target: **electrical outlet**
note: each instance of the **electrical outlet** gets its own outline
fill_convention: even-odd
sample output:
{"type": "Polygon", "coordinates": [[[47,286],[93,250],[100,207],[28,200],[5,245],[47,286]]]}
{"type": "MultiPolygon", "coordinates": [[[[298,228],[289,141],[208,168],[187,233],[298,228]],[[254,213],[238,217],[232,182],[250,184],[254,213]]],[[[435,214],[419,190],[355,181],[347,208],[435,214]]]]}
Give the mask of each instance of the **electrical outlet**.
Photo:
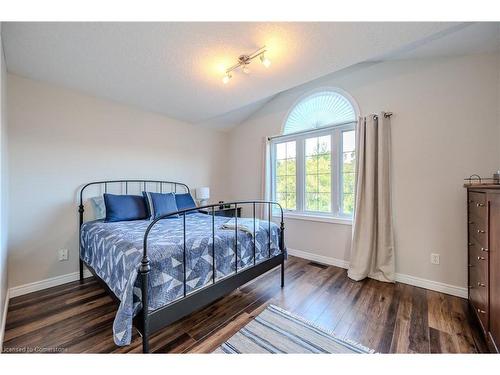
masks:
{"type": "Polygon", "coordinates": [[[435,253],[431,253],[431,258],[430,260],[432,264],[434,264],[439,265],[440,263],[440,255],[435,253]]]}
{"type": "Polygon", "coordinates": [[[59,255],[59,261],[67,261],[69,256],[69,254],[68,249],[60,249],[58,253],[59,255]]]}

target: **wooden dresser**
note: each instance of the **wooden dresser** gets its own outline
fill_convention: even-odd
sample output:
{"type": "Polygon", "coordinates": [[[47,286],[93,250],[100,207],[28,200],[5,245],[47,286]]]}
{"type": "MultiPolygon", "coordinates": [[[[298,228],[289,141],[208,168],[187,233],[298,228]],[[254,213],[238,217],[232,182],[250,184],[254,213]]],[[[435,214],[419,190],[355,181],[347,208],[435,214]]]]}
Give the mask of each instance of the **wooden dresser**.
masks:
{"type": "Polygon", "coordinates": [[[498,352],[500,343],[500,185],[480,185],[472,186],[467,186],[468,218],[468,298],[472,309],[479,322],[491,350],[498,352]]]}

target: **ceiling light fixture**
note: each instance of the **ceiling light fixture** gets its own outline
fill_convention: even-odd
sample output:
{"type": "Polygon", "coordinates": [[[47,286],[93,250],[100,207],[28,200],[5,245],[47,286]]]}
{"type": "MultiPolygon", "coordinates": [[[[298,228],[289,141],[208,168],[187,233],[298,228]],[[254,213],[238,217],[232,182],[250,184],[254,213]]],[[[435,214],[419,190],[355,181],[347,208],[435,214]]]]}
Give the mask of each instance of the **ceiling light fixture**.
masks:
{"type": "Polygon", "coordinates": [[[266,53],[264,53],[260,55],[260,59],[262,64],[267,68],[271,65],[271,61],[270,60],[265,54],[266,53]]]}
{"type": "Polygon", "coordinates": [[[227,72],[226,72],[222,79],[222,82],[225,84],[227,84],[232,77],[232,75],[227,72]]]}
{"type": "Polygon", "coordinates": [[[267,50],[265,46],[262,47],[249,55],[243,54],[238,57],[238,62],[232,66],[227,69],[226,70],[222,80],[224,84],[227,84],[232,77],[230,73],[240,68],[243,73],[248,74],[251,72],[248,66],[255,58],[259,57],[262,64],[267,68],[271,65],[271,61],[269,59],[266,55],[267,50]]]}

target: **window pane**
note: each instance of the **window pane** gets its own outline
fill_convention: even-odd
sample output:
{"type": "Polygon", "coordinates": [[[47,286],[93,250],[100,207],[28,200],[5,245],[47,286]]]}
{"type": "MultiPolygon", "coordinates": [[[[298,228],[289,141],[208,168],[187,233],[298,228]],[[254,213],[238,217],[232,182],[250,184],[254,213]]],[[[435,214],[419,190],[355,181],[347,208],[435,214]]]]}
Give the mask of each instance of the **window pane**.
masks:
{"type": "Polygon", "coordinates": [[[277,176],[276,179],[276,192],[283,193],[281,192],[286,192],[286,176],[277,176]]]}
{"type": "Polygon", "coordinates": [[[353,106],[348,99],[338,92],[332,91],[321,91],[313,94],[302,100],[293,108],[285,122],[284,134],[289,134],[305,130],[319,128],[325,126],[356,120],[356,114],[353,106]]]}
{"type": "Polygon", "coordinates": [[[295,158],[291,158],[286,160],[286,174],[295,176],[296,174],[296,160],[295,158]]]}
{"type": "Polygon", "coordinates": [[[295,210],[296,208],[296,194],[294,193],[288,193],[287,195],[287,199],[286,208],[291,210],[295,210]]]}
{"type": "Polygon", "coordinates": [[[347,153],[343,153],[343,172],[346,173],[354,173],[355,171],[355,152],[345,152],[347,153]]]}
{"type": "Polygon", "coordinates": [[[329,193],[331,192],[331,175],[329,174],[319,174],[318,177],[318,192],[329,193]]]}
{"type": "Polygon", "coordinates": [[[354,194],[350,193],[348,193],[343,195],[343,210],[344,214],[348,214],[352,215],[353,214],[354,204],[354,194]]]}
{"type": "Polygon", "coordinates": [[[331,202],[331,194],[329,193],[318,193],[318,211],[325,212],[330,212],[331,202]]]}
{"type": "Polygon", "coordinates": [[[331,153],[327,153],[329,154],[322,154],[317,157],[317,172],[320,173],[331,173],[331,153]]]}
{"type": "Polygon", "coordinates": [[[276,165],[276,175],[279,176],[286,176],[287,172],[287,164],[286,159],[284,160],[277,160],[276,165]]]}
{"type": "Polygon", "coordinates": [[[316,155],[317,153],[317,138],[307,138],[305,142],[305,148],[306,156],[316,155]]]}
{"type": "Polygon", "coordinates": [[[318,177],[315,173],[315,175],[306,175],[306,192],[318,192],[318,177]]]}
{"type": "Polygon", "coordinates": [[[306,193],[306,207],[305,207],[307,211],[317,211],[318,209],[318,194],[316,193],[306,193]]]}
{"type": "Polygon", "coordinates": [[[344,173],[343,176],[343,192],[346,193],[354,193],[355,178],[355,174],[353,173],[344,173]]]}
{"type": "Polygon", "coordinates": [[[342,132],[342,184],[341,189],[342,193],[341,212],[345,215],[353,215],[354,203],[355,179],[355,131],[353,130],[342,132]]]}
{"type": "Polygon", "coordinates": [[[310,211],[331,212],[331,151],[331,135],[326,136],[307,138],[305,144],[306,159],[305,162],[305,191],[306,197],[305,206],[305,210],[310,211]]]}
{"type": "Polygon", "coordinates": [[[286,192],[289,193],[294,193],[296,190],[296,177],[294,176],[287,176],[286,179],[286,192]]]}
{"type": "Polygon", "coordinates": [[[296,209],[296,142],[293,141],[277,144],[276,145],[276,161],[275,159],[276,169],[275,184],[276,200],[286,209],[296,209]]]}
{"type": "Polygon", "coordinates": [[[286,207],[286,193],[277,192],[276,195],[276,201],[281,205],[284,207],[286,207]]]}
{"type": "Polygon", "coordinates": [[[286,158],[294,158],[296,157],[295,142],[296,141],[286,142],[286,158]]]}
{"type": "Polygon", "coordinates": [[[343,152],[347,152],[354,151],[355,149],[355,132],[356,131],[353,130],[349,131],[344,131],[342,134],[343,139],[342,140],[343,148],[343,152]]]}
{"type": "Polygon", "coordinates": [[[329,136],[323,136],[318,138],[318,140],[317,153],[320,154],[330,153],[331,148],[330,144],[331,136],[327,135],[329,136]]]}
{"type": "Polygon", "coordinates": [[[276,144],[276,159],[279,160],[286,159],[286,143],[276,144]]]}
{"type": "Polygon", "coordinates": [[[318,157],[316,156],[308,156],[310,157],[306,157],[306,161],[305,166],[306,170],[305,173],[308,174],[313,174],[317,173],[318,169],[318,157]]]}

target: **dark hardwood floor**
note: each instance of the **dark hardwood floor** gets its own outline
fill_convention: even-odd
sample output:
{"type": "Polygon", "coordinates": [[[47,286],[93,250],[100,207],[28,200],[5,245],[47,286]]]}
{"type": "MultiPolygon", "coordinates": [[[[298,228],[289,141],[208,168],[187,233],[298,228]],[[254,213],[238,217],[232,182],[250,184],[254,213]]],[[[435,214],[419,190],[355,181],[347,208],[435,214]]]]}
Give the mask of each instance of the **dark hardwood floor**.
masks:
{"type": "MultiPolygon", "coordinates": [[[[210,352],[242,327],[271,302],[335,332],[339,337],[346,337],[383,353],[467,353],[486,352],[487,348],[479,333],[477,325],[470,317],[466,300],[444,294],[402,284],[388,284],[369,279],[362,282],[354,282],[348,279],[345,270],[331,266],[324,266],[291,256],[286,265],[286,285],[284,289],[280,288],[279,269],[274,270],[203,309],[181,320],[153,336],[151,340],[152,351],[163,353],[198,352],[210,352]]],[[[89,278],[82,284],[75,282],[11,299],[7,317],[4,346],[4,352],[68,352],[72,353],[89,352],[141,352],[141,340],[135,331],[133,341],[128,347],[116,347],[112,337],[112,327],[116,306],[94,278],[89,278]]]]}

